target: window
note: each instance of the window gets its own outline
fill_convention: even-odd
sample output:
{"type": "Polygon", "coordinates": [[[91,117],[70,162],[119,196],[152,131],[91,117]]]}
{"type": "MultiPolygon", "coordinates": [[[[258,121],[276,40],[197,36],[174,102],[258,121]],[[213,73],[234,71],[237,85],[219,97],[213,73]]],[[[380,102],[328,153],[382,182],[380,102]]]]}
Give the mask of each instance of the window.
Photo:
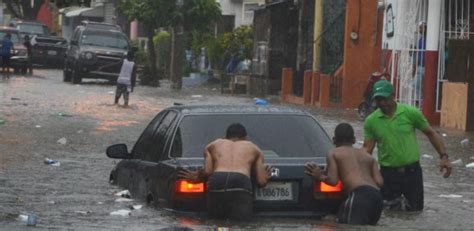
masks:
{"type": "Polygon", "coordinates": [[[167,142],[168,138],[167,134],[169,133],[168,131],[175,120],[178,114],[174,111],[169,111],[160,123],[156,130],[155,131],[152,139],[152,143],[150,145],[150,151],[146,153],[145,160],[156,162],[159,160],[165,159],[167,157],[167,153],[164,152],[166,142],[167,142]]]}
{"type": "Polygon", "coordinates": [[[228,126],[233,123],[239,122],[245,126],[249,139],[262,149],[266,157],[324,157],[329,149],[333,147],[332,143],[327,134],[315,120],[311,116],[295,115],[277,115],[259,114],[237,115],[229,114],[227,115],[195,115],[183,117],[179,126],[182,157],[202,157],[203,150],[208,143],[216,139],[225,137],[225,133],[228,126]]]}
{"type": "Polygon", "coordinates": [[[243,24],[252,24],[253,22],[254,15],[254,11],[259,7],[258,3],[244,3],[243,10],[243,24]]]}
{"type": "Polygon", "coordinates": [[[153,139],[154,132],[159,125],[164,116],[167,112],[165,111],[160,113],[150,122],[150,123],[145,129],[136,143],[132,151],[132,155],[133,154],[135,158],[144,159],[147,153],[149,152],[151,147],[152,147],[153,139]]]}

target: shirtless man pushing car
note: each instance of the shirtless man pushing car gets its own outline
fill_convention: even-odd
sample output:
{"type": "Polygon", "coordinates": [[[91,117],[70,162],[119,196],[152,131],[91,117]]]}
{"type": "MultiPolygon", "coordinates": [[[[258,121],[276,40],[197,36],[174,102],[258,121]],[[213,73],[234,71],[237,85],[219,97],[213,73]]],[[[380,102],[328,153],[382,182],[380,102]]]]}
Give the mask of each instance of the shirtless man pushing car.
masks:
{"type": "Polygon", "coordinates": [[[248,220],[252,217],[253,209],[253,202],[252,183],[250,178],[252,170],[254,168],[258,186],[263,187],[266,185],[271,174],[271,167],[263,165],[264,158],[261,150],[254,144],[246,139],[247,134],[244,126],[238,123],[233,123],[227,129],[225,139],[217,139],[206,146],[204,153],[204,169],[194,171],[183,169],[178,173],[179,177],[196,182],[203,181],[207,181],[207,207],[210,218],[238,220],[248,220]]]}

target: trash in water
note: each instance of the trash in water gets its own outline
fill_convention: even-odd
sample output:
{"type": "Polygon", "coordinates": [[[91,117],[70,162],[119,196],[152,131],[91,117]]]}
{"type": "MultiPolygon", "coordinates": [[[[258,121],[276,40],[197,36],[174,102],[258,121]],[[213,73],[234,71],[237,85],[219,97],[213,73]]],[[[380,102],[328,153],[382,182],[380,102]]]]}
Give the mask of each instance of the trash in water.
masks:
{"type": "Polygon", "coordinates": [[[451,162],[451,164],[456,165],[462,165],[463,163],[462,159],[458,159],[456,160],[451,162]]]}
{"type": "Polygon", "coordinates": [[[28,218],[28,215],[26,215],[20,214],[17,219],[18,220],[24,222],[26,222],[28,218]]]}
{"type": "Polygon", "coordinates": [[[20,98],[12,97],[11,100],[20,100],[20,98]]]}
{"type": "Polygon", "coordinates": [[[67,139],[64,137],[60,138],[57,142],[58,144],[65,145],[67,143],[67,139]]]}
{"type": "Polygon", "coordinates": [[[0,120],[0,125],[4,125],[5,124],[5,120],[1,119],[0,120]]]}
{"type": "Polygon", "coordinates": [[[124,216],[129,216],[131,215],[131,211],[130,210],[122,209],[120,210],[114,211],[109,214],[112,215],[117,215],[122,216],[126,217],[124,216]]]}
{"type": "Polygon", "coordinates": [[[29,214],[27,220],[27,226],[36,226],[37,221],[37,217],[36,214],[32,213],[33,214],[29,214]]]}
{"type": "Polygon", "coordinates": [[[132,205],[131,208],[133,210],[138,210],[142,208],[144,206],[142,205],[132,205]]]}
{"type": "Polygon", "coordinates": [[[444,137],[447,137],[447,134],[446,133],[442,133],[443,138],[444,137]]]}
{"type": "Polygon", "coordinates": [[[75,213],[83,215],[88,215],[92,213],[89,211],[75,211],[75,213]]]}
{"type": "Polygon", "coordinates": [[[433,156],[428,154],[423,154],[422,157],[426,159],[433,159],[433,156]]]}
{"type": "Polygon", "coordinates": [[[190,97],[195,98],[201,98],[203,96],[201,95],[193,95],[190,97]]]}
{"type": "Polygon", "coordinates": [[[48,201],[49,204],[55,204],[55,201],[48,201]]]}
{"type": "Polygon", "coordinates": [[[119,198],[114,201],[116,202],[130,202],[135,201],[133,199],[125,198],[119,198]]]}
{"type": "Polygon", "coordinates": [[[101,205],[105,202],[97,202],[97,204],[101,205]]]}
{"type": "Polygon", "coordinates": [[[462,195],[452,194],[443,194],[439,195],[439,197],[446,198],[460,198],[464,197],[462,195]]]}
{"type": "Polygon", "coordinates": [[[116,93],[113,91],[109,91],[108,94],[113,95],[116,93]]]}
{"type": "Polygon", "coordinates": [[[463,147],[468,147],[469,143],[469,139],[465,138],[467,139],[464,139],[460,142],[463,147]]]}
{"type": "Polygon", "coordinates": [[[60,162],[58,161],[47,158],[45,158],[44,163],[48,165],[58,167],[60,166],[60,162]]]}
{"type": "Polygon", "coordinates": [[[71,117],[73,116],[62,112],[60,112],[59,111],[58,116],[65,117],[71,117]]]}
{"type": "Polygon", "coordinates": [[[78,130],[77,133],[79,134],[83,133],[83,130],[78,130]]]}
{"type": "Polygon", "coordinates": [[[41,128],[41,125],[37,125],[34,127],[38,128],[41,128]]]}
{"type": "Polygon", "coordinates": [[[466,168],[474,168],[474,162],[468,164],[467,163],[466,168]]]}
{"type": "Polygon", "coordinates": [[[131,198],[131,196],[129,190],[125,190],[118,192],[113,195],[118,196],[126,198],[131,198]]]}
{"type": "Polygon", "coordinates": [[[255,98],[255,104],[258,105],[268,105],[268,102],[267,101],[263,99],[255,98]]]}

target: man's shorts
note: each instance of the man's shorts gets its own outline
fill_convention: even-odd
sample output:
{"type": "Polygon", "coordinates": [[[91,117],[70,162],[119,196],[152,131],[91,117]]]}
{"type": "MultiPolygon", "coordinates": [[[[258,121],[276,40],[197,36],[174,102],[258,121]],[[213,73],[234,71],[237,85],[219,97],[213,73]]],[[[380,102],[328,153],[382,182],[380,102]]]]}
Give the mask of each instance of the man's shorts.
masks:
{"type": "Polygon", "coordinates": [[[2,66],[5,67],[10,67],[10,58],[12,57],[8,56],[2,56],[2,66]]]}
{"type": "Polygon", "coordinates": [[[348,198],[342,203],[338,213],[338,222],[342,223],[358,225],[375,225],[378,221],[381,215],[383,207],[383,201],[382,196],[379,190],[371,186],[360,186],[351,191],[348,198]]]}
{"type": "Polygon", "coordinates": [[[232,172],[215,172],[208,178],[207,185],[207,205],[209,218],[239,220],[250,220],[253,212],[253,203],[252,186],[250,178],[244,174],[232,172]]]}
{"type": "Polygon", "coordinates": [[[382,194],[385,200],[390,201],[398,199],[403,195],[407,199],[408,203],[406,206],[406,210],[411,211],[419,211],[423,210],[424,198],[423,183],[422,170],[418,161],[414,163],[403,167],[385,167],[381,166],[381,173],[383,177],[384,181],[384,185],[382,188],[382,194]]]}

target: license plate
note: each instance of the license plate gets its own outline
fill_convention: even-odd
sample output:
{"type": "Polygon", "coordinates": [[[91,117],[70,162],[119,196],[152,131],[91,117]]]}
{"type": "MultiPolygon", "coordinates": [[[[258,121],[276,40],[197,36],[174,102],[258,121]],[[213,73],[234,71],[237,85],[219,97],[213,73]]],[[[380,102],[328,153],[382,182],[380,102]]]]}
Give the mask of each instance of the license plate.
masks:
{"type": "Polygon", "coordinates": [[[48,50],[47,53],[49,55],[57,55],[57,51],[53,50],[48,50]]]}
{"type": "Polygon", "coordinates": [[[257,189],[255,193],[255,199],[257,200],[274,201],[289,200],[293,200],[292,183],[288,182],[269,182],[265,187],[261,188],[257,188],[257,189]]]}

